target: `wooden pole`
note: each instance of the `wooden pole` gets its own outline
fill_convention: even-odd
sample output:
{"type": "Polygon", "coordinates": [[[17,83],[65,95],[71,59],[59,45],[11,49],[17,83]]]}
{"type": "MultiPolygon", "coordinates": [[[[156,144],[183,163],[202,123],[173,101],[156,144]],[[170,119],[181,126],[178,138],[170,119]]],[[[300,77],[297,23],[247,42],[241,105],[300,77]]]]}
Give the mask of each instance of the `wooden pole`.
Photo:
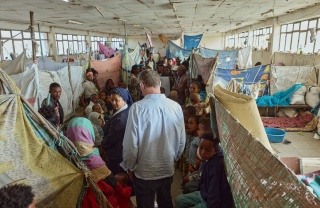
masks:
{"type": "MultiPolygon", "coordinates": [[[[127,35],[126,24],[124,23],[125,38],[125,47],[124,48],[125,52],[125,56],[126,56],[128,52],[128,50],[127,43],[128,45],[127,40],[127,35]]],[[[128,71],[129,69],[126,62],[126,85],[129,86],[128,77],[128,71]]]]}
{"type": "Polygon", "coordinates": [[[69,82],[71,87],[72,95],[72,112],[75,113],[75,108],[74,95],[74,91],[72,83],[71,72],[69,57],[70,55],[70,51],[71,50],[67,49],[67,54],[68,72],[69,82]]]}
{"type": "Polygon", "coordinates": [[[40,45],[41,56],[43,59],[43,53],[42,44],[41,33],[40,28],[40,24],[38,24],[38,31],[39,35],[40,45]]]}
{"type": "Polygon", "coordinates": [[[36,43],[35,39],[34,26],[34,15],[32,11],[30,11],[30,27],[31,31],[30,34],[31,32],[32,46],[32,55],[33,61],[36,61],[36,43]]]}

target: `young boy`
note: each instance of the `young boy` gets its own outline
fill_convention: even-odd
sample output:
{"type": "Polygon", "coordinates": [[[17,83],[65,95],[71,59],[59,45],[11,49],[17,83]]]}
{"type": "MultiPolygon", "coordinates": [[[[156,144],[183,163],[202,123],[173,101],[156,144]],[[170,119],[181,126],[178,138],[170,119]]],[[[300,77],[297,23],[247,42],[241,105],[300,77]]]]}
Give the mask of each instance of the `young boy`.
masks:
{"type": "Polygon", "coordinates": [[[1,188],[0,189],[0,207],[7,208],[15,208],[19,207],[24,208],[34,208],[36,207],[34,197],[35,197],[30,186],[19,184],[15,184],[13,185],[8,185],[1,188]]]}
{"type": "Polygon", "coordinates": [[[106,92],[102,91],[100,91],[99,94],[99,103],[101,107],[104,112],[107,110],[106,107],[106,100],[105,102],[106,98],[106,92]]]}
{"type": "Polygon", "coordinates": [[[56,126],[62,125],[64,120],[64,112],[62,106],[59,101],[61,94],[62,90],[61,86],[57,83],[51,83],[49,87],[49,93],[48,98],[45,98],[42,103],[41,106],[41,107],[50,106],[55,109],[56,119],[56,126]],[[48,100],[49,98],[49,102],[48,100]]]}
{"type": "Polygon", "coordinates": [[[115,196],[116,199],[120,208],[129,208],[130,202],[130,198],[132,190],[132,188],[131,187],[127,185],[128,181],[128,175],[125,173],[119,173],[115,175],[115,177],[118,183],[116,187],[115,196]]]}
{"type": "Polygon", "coordinates": [[[205,132],[202,136],[200,141],[199,152],[202,161],[203,161],[201,178],[199,184],[199,191],[191,192],[193,193],[179,195],[176,199],[176,208],[186,208],[190,207],[207,208],[205,207],[212,208],[216,207],[223,208],[233,208],[233,199],[229,184],[227,180],[223,159],[223,152],[219,144],[219,138],[212,132],[205,132]]]}
{"type": "MultiPolygon", "coordinates": [[[[183,194],[188,193],[199,190],[198,189],[198,185],[202,171],[203,170],[199,170],[200,166],[199,165],[199,160],[197,160],[198,152],[197,151],[200,143],[200,139],[203,134],[208,131],[211,131],[210,118],[208,117],[204,117],[199,119],[199,126],[197,134],[198,134],[198,137],[194,137],[194,138],[191,142],[189,150],[189,172],[192,173],[192,178],[190,174],[182,180],[187,184],[185,184],[183,194]],[[194,171],[196,171],[198,175],[195,175],[194,171]],[[187,182],[191,181],[190,182],[190,183],[187,182]]],[[[200,160],[200,155],[199,158],[200,160]]]]}
{"type": "Polygon", "coordinates": [[[105,114],[105,118],[106,120],[110,119],[113,115],[113,109],[114,111],[111,101],[111,95],[109,94],[107,94],[105,99],[106,105],[106,109],[108,109],[104,112],[105,114]]]}

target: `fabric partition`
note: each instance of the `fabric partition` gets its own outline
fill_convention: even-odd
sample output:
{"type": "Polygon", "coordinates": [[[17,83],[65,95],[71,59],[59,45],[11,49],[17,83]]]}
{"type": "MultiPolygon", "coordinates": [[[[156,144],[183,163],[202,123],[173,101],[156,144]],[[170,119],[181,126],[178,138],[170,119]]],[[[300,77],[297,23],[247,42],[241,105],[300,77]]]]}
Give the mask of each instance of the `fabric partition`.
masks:
{"type": "Polygon", "coordinates": [[[192,36],[184,35],[184,49],[190,50],[198,48],[200,42],[202,38],[203,34],[199,34],[199,35],[192,36]]]}
{"type": "Polygon", "coordinates": [[[26,50],[22,50],[24,51],[17,57],[13,60],[3,69],[8,75],[12,75],[21,73],[25,71],[26,69],[26,65],[25,67],[26,61],[26,50]]]}
{"type": "Polygon", "coordinates": [[[105,87],[105,84],[108,79],[112,79],[116,86],[117,86],[119,81],[120,81],[121,71],[121,58],[122,56],[120,52],[117,56],[116,54],[116,56],[104,61],[99,61],[91,60],[90,65],[93,68],[98,71],[99,75],[97,79],[97,82],[100,89],[105,87]]]}
{"type": "MultiPolygon", "coordinates": [[[[27,68],[27,70],[23,72],[16,74],[14,74],[10,76],[11,78],[21,90],[21,94],[25,97],[32,106],[37,109],[38,107],[38,102],[37,98],[39,97],[39,84],[40,86],[38,74],[38,69],[36,65],[33,65],[31,69],[27,68]]],[[[39,105],[41,104],[40,102],[39,105]]]]}
{"type": "Polygon", "coordinates": [[[117,51],[102,44],[103,43],[98,42],[99,52],[99,54],[104,54],[106,58],[108,58],[112,55],[116,53],[117,51]]]}
{"type": "Polygon", "coordinates": [[[147,43],[148,47],[153,47],[152,40],[151,41],[151,36],[150,35],[146,33],[147,41],[148,39],[147,43]]]}
{"type": "Polygon", "coordinates": [[[263,66],[258,66],[244,70],[226,70],[219,68],[216,71],[216,72],[215,76],[223,79],[228,82],[232,79],[234,79],[238,82],[242,84],[249,85],[258,83],[260,80],[260,95],[266,95],[268,94],[267,81],[269,80],[270,74],[270,65],[261,65],[263,66]]]}
{"type": "Polygon", "coordinates": [[[240,69],[244,69],[251,68],[252,66],[252,49],[251,47],[247,47],[239,50],[238,59],[238,68],[240,69]]]}
{"type": "Polygon", "coordinates": [[[288,89],[297,83],[300,83],[306,86],[317,86],[317,79],[319,71],[316,67],[308,66],[276,66],[272,65],[271,69],[270,78],[270,92],[272,96],[275,93],[280,91],[284,91],[288,89]]]}
{"type": "MultiPolygon", "coordinates": [[[[222,103],[215,99],[215,103],[214,108],[210,111],[215,111],[221,144],[224,154],[224,161],[226,169],[227,177],[233,196],[235,207],[304,207],[313,208],[320,207],[320,201],[308,189],[305,185],[300,182],[295,174],[288,168],[256,139],[257,137],[252,133],[250,129],[246,128],[241,121],[236,118],[222,103]]],[[[243,112],[247,120],[250,119],[249,113],[243,112]]],[[[241,112],[242,109],[237,110],[241,112]]]]}
{"type": "Polygon", "coordinates": [[[219,60],[217,64],[217,68],[226,69],[235,69],[237,61],[239,50],[216,50],[205,48],[199,48],[199,53],[202,57],[206,58],[210,58],[215,57],[218,52],[219,54],[219,60]]]}
{"type": "Polygon", "coordinates": [[[45,144],[35,133],[32,126],[28,120],[25,113],[23,104],[20,99],[20,91],[13,81],[0,69],[0,79],[7,81],[10,94],[4,94],[0,95],[0,129],[1,133],[0,138],[0,150],[1,154],[0,161],[0,183],[5,180],[5,184],[16,181],[32,186],[36,202],[38,207],[76,207],[82,188],[84,178],[84,174],[75,166],[63,156],[45,144]]]}
{"type": "Polygon", "coordinates": [[[273,151],[269,142],[262,122],[260,116],[255,100],[253,97],[242,94],[235,93],[228,91],[224,89],[218,84],[214,89],[214,94],[218,101],[229,111],[232,116],[236,119],[258,140],[271,152],[273,151]]]}
{"type": "Polygon", "coordinates": [[[197,54],[193,54],[192,59],[192,66],[191,77],[196,79],[197,75],[201,75],[203,79],[204,83],[207,83],[208,79],[216,61],[215,58],[204,58],[197,54]]]}
{"type": "Polygon", "coordinates": [[[179,57],[182,61],[188,58],[190,55],[192,51],[191,50],[187,50],[180,47],[174,43],[170,40],[169,39],[166,53],[166,57],[169,58],[174,58],[179,57]]]}

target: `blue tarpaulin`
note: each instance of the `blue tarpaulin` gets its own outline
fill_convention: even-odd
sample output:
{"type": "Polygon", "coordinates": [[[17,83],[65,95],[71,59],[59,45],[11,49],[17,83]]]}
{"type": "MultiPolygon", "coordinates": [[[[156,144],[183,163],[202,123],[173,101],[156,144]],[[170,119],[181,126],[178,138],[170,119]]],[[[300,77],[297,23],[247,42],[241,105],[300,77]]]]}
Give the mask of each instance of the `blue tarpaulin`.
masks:
{"type": "Polygon", "coordinates": [[[219,60],[217,64],[217,68],[226,69],[235,69],[237,61],[239,50],[217,50],[205,48],[201,48],[199,49],[199,53],[202,57],[206,58],[210,58],[215,57],[218,52],[219,54],[219,60]]]}
{"type": "Polygon", "coordinates": [[[229,70],[217,68],[215,76],[217,76],[223,79],[227,82],[228,82],[232,79],[234,79],[238,82],[242,84],[248,85],[255,84],[260,81],[260,85],[261,95],[265,95],[267,94],[266,83],[270,76],[270,65],[260,65],[262,66],[258,66],[251,68],[250,68],[243,70],[229,70]]]}
{"type": "Polygon", "coordinates": [[[166,53],[166,57],[169,58],[174,58],[178,57],[182,60],[187,59],[190,55],[192,51],[193,50],[187,50],[180,47],[174,43],[170,40],[168,40],[168,43],[166,53]]]}
{"type": "Polygon", "coordinates": [[[190,36],[184,35],[184,49],[190,50],[195,49],[198,47],[203,35],[201,33],[200,35],[190,36]]]}

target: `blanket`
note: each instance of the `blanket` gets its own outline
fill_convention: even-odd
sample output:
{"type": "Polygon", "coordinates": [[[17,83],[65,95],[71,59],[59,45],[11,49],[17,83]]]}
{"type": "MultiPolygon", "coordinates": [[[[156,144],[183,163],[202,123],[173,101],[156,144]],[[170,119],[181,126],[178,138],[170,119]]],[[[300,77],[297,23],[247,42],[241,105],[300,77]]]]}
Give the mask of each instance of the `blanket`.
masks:
{"type": "Polygon", "coordinates": [[[314,172],[302,175],[299,175],[298,178],[306,185],[311,188],[313,193],[320,199],[320,170],[314,172]]]}
{"type": "Polygon", "coordinates": [[[264,126],[266,127],[279,128],[283,129],[286,128],[302,128],[306,126],[309,122],[313,120],[314,116],[313,114],[301,114],[297,116],[292,118],[286,117],[275,117],[265,118],[261,118],[264,126]]]}
{"type": "Polygon", "coordinates": [[[285,91],[278,92],[271,96],[263,96],[259,98],[256,100],[257,106],[262,107],[267,107],[282,106],[286,106],[290,105],[291,100],[291,96],[301,87],[304,85],[300,84],[296,84],[292,86],[292,87],[285,91]]]}

